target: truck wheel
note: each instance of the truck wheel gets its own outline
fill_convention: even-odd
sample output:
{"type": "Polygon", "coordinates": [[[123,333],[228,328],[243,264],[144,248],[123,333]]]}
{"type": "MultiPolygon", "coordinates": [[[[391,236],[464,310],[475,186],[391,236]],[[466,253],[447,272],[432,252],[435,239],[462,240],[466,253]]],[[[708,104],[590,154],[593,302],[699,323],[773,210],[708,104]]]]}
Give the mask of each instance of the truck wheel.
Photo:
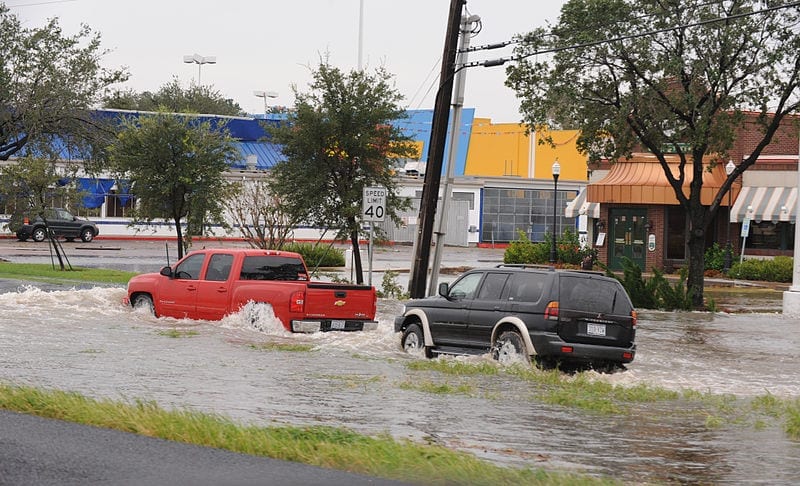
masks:
{"type": "Polygon", "coordinates": [[[411,324],[404,330],[401,341],[401,346],[407,353],[414,354],[418,353],[422,351],[426,358],[431,358],[432,354],[429,348],[424,345],[424,336],[419,324],[411,324]]]}
{"type": "Polygon", "coordinates": [[[46,232],[44,228],[42,227],[38,227],[33,230],[32,235],[32,239],[36,242],[41,242],[45,240],[46,236],[46,232]]]}
{"type": "Polygon", "coordinates": [[[90,242],[92,241],[94,237],[94,233],[91,228],[85,228],[81,233],[81,240],[86,243],[90,242]]]}
{"type": "Polygon", "coordinates": [[[133,298],[132,303],[132,307],[135,309],[139,309],[143,308],[148,310],[153,315],[155,315],[155,311],[153,301],[149,295],[145,294],[138,294],[133,298]]]}
{"type": "Polygon", "coordinates": [[[530,358],[527,353],[523,340],[519,333],[515,331],[504,331],[497,340],[492,350],[493,358],[502,364],[510,364],[520,362],[530,365],[530,358]]]}

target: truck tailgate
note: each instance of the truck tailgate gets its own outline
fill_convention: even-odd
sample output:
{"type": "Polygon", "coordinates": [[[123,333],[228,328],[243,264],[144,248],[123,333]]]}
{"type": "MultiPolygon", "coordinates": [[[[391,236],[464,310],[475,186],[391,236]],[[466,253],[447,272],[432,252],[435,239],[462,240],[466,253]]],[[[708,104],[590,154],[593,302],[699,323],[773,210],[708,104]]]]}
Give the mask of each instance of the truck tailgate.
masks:
{"type": "Polygon", "coordinates": [[[308,282],[305,303],[305,315],[311,318],[357,320],[374,320],[376,311],[376,293],[374,288],[370,286],[317,282],[308,282]]]}

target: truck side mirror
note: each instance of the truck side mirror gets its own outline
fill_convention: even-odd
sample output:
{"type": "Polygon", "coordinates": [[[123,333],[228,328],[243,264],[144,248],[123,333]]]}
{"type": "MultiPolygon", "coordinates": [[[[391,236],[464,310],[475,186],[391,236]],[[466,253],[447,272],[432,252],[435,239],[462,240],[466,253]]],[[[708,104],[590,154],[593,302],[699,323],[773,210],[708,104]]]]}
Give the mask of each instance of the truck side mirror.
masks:
{"type": "Polygon", "coordinates": [[[172,268],[169,266],[165,266],[161,269],[160,273],[161,275],[169,278],[173,278],[172,268]]]}
{"type": "Polygon", "coordinates": [[[447,298],[449,293],[449,287],[448,283],[439,283],[438,288],[438,294],[443,297],[447,298]]]}

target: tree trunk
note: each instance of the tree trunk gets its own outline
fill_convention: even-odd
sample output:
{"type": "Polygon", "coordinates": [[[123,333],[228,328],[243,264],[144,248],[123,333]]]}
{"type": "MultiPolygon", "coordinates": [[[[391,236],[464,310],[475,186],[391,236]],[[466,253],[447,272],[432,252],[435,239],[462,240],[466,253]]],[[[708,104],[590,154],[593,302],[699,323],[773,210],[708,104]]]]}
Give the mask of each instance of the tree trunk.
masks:
{"type": "Polygon", "coordinates": [[[704,264],[705,242],[705,231],[702,221],[702,215],[691,217],[688,241],[688,263],[687,290],[691,298],[693,308],[698,309],[702,309],[704,305],[704,264]]]}
{"type": "Polygon", "coordinates": [[[180,222],[180,218],[175,218],[175,223],[177,239],[178,253],[178,260],[182,259],[184,255],[184,248],[183,235],[181,226],[180,222]]]}
{"type": "Polygon", "coordinates": [[[356,283],[360,285],[363,284],[363,268],[360,254],[359,243],[359,235],[357,230],[353,230],[350,235],[353,253],[354,263],[355,267],[356,283]]]}

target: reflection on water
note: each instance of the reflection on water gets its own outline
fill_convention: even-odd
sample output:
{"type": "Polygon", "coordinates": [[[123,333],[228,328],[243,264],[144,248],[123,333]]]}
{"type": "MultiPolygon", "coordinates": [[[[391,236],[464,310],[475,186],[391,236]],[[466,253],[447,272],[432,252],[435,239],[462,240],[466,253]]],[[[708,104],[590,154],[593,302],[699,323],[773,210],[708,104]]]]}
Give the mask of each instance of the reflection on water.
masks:
{"type": "MultiPolygon", "coordinates": [[[[298,335],[286,332],[267,307],[249,308],[218,323],[157,318],[122,306],[123,288],[102,288],[46,292],[29,287],[0,295],[0,381],[72,390],[96,397],[151,399],[166,407],[184,407],[223,414],[244,422],[259,424],[321,424],[341,426],[372,434],[387,432],[395,437],[437,443],[505,464],[554,468],[609,475],[627,482],[736,483],[750,482],[791,483],[800,475],[800,443],[789,441],[776,425],[759,430],[743,424],[717,429],[706,427],[704,414],[692,413],[696,402],[684,401],[631,405],[632,413],[608,416],[542,403],[533,390],[511,375],[454,377],[407,369],[404,364],[417,358],[402,353],[392,325],[401,303],[390,300],[380,301],[377,332],[298,335]],[[400,387],[401,383],[429,380],[470,383],[473,394],[434,395],[400,387]],[[266,351],[250,344],[301,343],[313,346],[310,352],[266,351]],[[174,329],[197,331],[176,339],[162,331],[174,329]]],[[[775,314],[641,313],[637,358],[625,372],[596,377],[618,384],[645,383],[677,390],[685,388],[744,396],[771,394],[783,397],[800,397],[800,324],[775,314]]]]}

